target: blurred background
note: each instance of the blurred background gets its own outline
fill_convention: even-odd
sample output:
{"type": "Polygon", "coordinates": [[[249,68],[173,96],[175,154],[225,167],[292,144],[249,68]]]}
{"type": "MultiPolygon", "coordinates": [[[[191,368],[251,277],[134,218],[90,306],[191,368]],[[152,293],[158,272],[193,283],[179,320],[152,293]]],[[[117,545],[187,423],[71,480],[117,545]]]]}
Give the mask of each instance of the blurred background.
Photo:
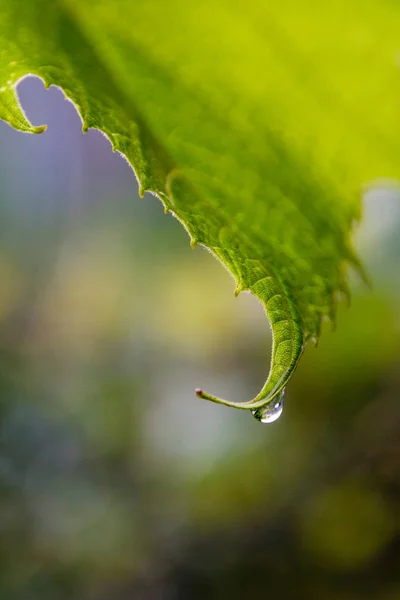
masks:
{"type": "Polygon", "coordinates": [[[271,341],[268,323],[257,300],[245,293],[234,299],[234,281],[202,247],[192,252],[186,232],[152,195],[139,200],[136,181],[127,163],[97,130],[83,135],[77,112],[56,87],[46,92],[38,79],[24,79],[19,88],[22,103],[33,124],[49,124],[43,136],[23,135],[0,123],[0,598],[10,600],[160,600],[266,598],[335,600],[400,599],[400,203],[396,188],[371,188],[364,195],[364,220],[356,235],[357,246],[374,282],[372,291],[352,277],[352,306],[340,306],[337,332],[327,327],[317,349],[308,348],[288,388],[283,416],[273,425],[262,425],[248,415],[196,399],[195,387],[238,401],[249,399],[259,391],[268,373],[271,341]]]}

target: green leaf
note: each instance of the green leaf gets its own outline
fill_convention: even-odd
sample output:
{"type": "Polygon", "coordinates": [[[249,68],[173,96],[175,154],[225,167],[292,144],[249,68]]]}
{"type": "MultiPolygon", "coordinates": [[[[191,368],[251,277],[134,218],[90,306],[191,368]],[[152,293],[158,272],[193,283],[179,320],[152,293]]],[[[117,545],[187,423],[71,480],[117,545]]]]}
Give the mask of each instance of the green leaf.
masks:
{"type": "Polygon", "coordinates": [[[82,118],[84,131],[93,126],[103,131],[134,168],[142,192],[153,191],[189,232],[192,245],[203,244],[224,264],[237,281],[236,293],[247,289],[263,302],[273,330],[272,364],[267,382],[253,401],[234,404],[198,391],[199,396],[237,408],[252,410],[268,405],[282,391],[297,364],[306,341],[318,337],[324,316],[334,321],[337,293],[347,294],[346,269],[349,263],[361,269],[349,239],[353,222],[359,218],[362,186],[378,177],[396,177],[399,152],[399,76],[396,62],[400,35],[400,5],[392,0],[330,0],[321,4],[310,0],[283,0],[274,3],[261,0],[79,0],[0,0],[0,117],[17,129],[38,133],[44,128],[30,126],[18,103],[15,87],[20,78],[30,73],[41,76],[46,86],[56,84],[74,102],[82,118]]]}

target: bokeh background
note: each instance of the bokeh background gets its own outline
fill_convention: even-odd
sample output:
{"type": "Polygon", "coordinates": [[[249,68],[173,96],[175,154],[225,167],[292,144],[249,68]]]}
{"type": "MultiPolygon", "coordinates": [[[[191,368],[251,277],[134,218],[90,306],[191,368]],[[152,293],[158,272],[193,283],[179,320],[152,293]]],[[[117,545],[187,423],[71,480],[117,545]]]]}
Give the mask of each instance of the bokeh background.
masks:
{"type": "Polygon", "coordinates": [[[127,163],[97,130],[83,136],[77,112],[56,87],[46,92],[38,79],[28,78],[19,85],[20,98],[34,124],[48,123],[48,131],[40,136],[23,135],[0,123],[0,596],[8,600],[158,600],[270,598],[319,600],[400,599],[400,199],[395,186],[369,188],[364,195],[364,220],[356,235],[356,244],[374,282],[372,291],[351,275],[352,307],[340,306],[336,332],[327,327],[317,349],[308,348],[288,388],[283,416],[274,425],[261,425],[248,414],[199,401],[193,393],[196,387],[237,400],[249,399],[260,389],[268,373],[271,339],[267,321],[257,300],[245,293],[234,299],[234,280],[202,247],[191,251],[187,234],[152,195],[139,200],[136,182],[127,163]]]}

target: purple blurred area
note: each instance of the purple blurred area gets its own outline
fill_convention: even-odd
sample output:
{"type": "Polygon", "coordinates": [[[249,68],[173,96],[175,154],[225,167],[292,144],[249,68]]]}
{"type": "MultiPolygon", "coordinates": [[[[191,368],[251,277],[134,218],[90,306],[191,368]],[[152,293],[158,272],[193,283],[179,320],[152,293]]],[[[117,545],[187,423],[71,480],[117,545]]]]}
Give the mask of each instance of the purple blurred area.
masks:
{"type": "Polygon", "coordinates": [[[261,386],[269,368],[271,336],[261,306],[248,294],[233,298],[234,282],[204,249],[190,250],[188,235],[152,195],[139,199],[133,171],[98,130],[83,135],[77,112],[56,87],[46,91],[39,79],[27,78],[19,86],[20,101],[32,123],[49,125],[44,135],[28,136],[0,124],[0,598],[11,600],[121,600],[263,598],[336,600],[400,599],[400,278],[399,195],[396,188],[371,188],[365,195],[365,219],[356,236],[358,249],[374,281],[373,292],[354,278],[352,307],[339,309],[337,332],[325,332],[317,349],[309,348],[287,390],[284,414],[274,425],[263,426],[241,411],[234,411],[198,400],[193,392],[197,386],[236,400],[250,399],[261,386]]]}

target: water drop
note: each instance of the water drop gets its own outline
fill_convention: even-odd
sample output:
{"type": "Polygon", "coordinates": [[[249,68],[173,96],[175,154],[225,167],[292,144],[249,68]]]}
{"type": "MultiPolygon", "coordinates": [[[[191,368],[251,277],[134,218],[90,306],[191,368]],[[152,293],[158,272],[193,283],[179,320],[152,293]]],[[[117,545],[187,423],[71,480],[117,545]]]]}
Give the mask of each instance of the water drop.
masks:
{"type": "Polygon", "coordinates": [[[278,419],[281,415],[283,411],[284,397],[285,392],[283,389],[271,402],[264,406],[253,411],[252,410],[252,414],[256,419],[262,423],[267,424],[272,423],[278,419]]]}

